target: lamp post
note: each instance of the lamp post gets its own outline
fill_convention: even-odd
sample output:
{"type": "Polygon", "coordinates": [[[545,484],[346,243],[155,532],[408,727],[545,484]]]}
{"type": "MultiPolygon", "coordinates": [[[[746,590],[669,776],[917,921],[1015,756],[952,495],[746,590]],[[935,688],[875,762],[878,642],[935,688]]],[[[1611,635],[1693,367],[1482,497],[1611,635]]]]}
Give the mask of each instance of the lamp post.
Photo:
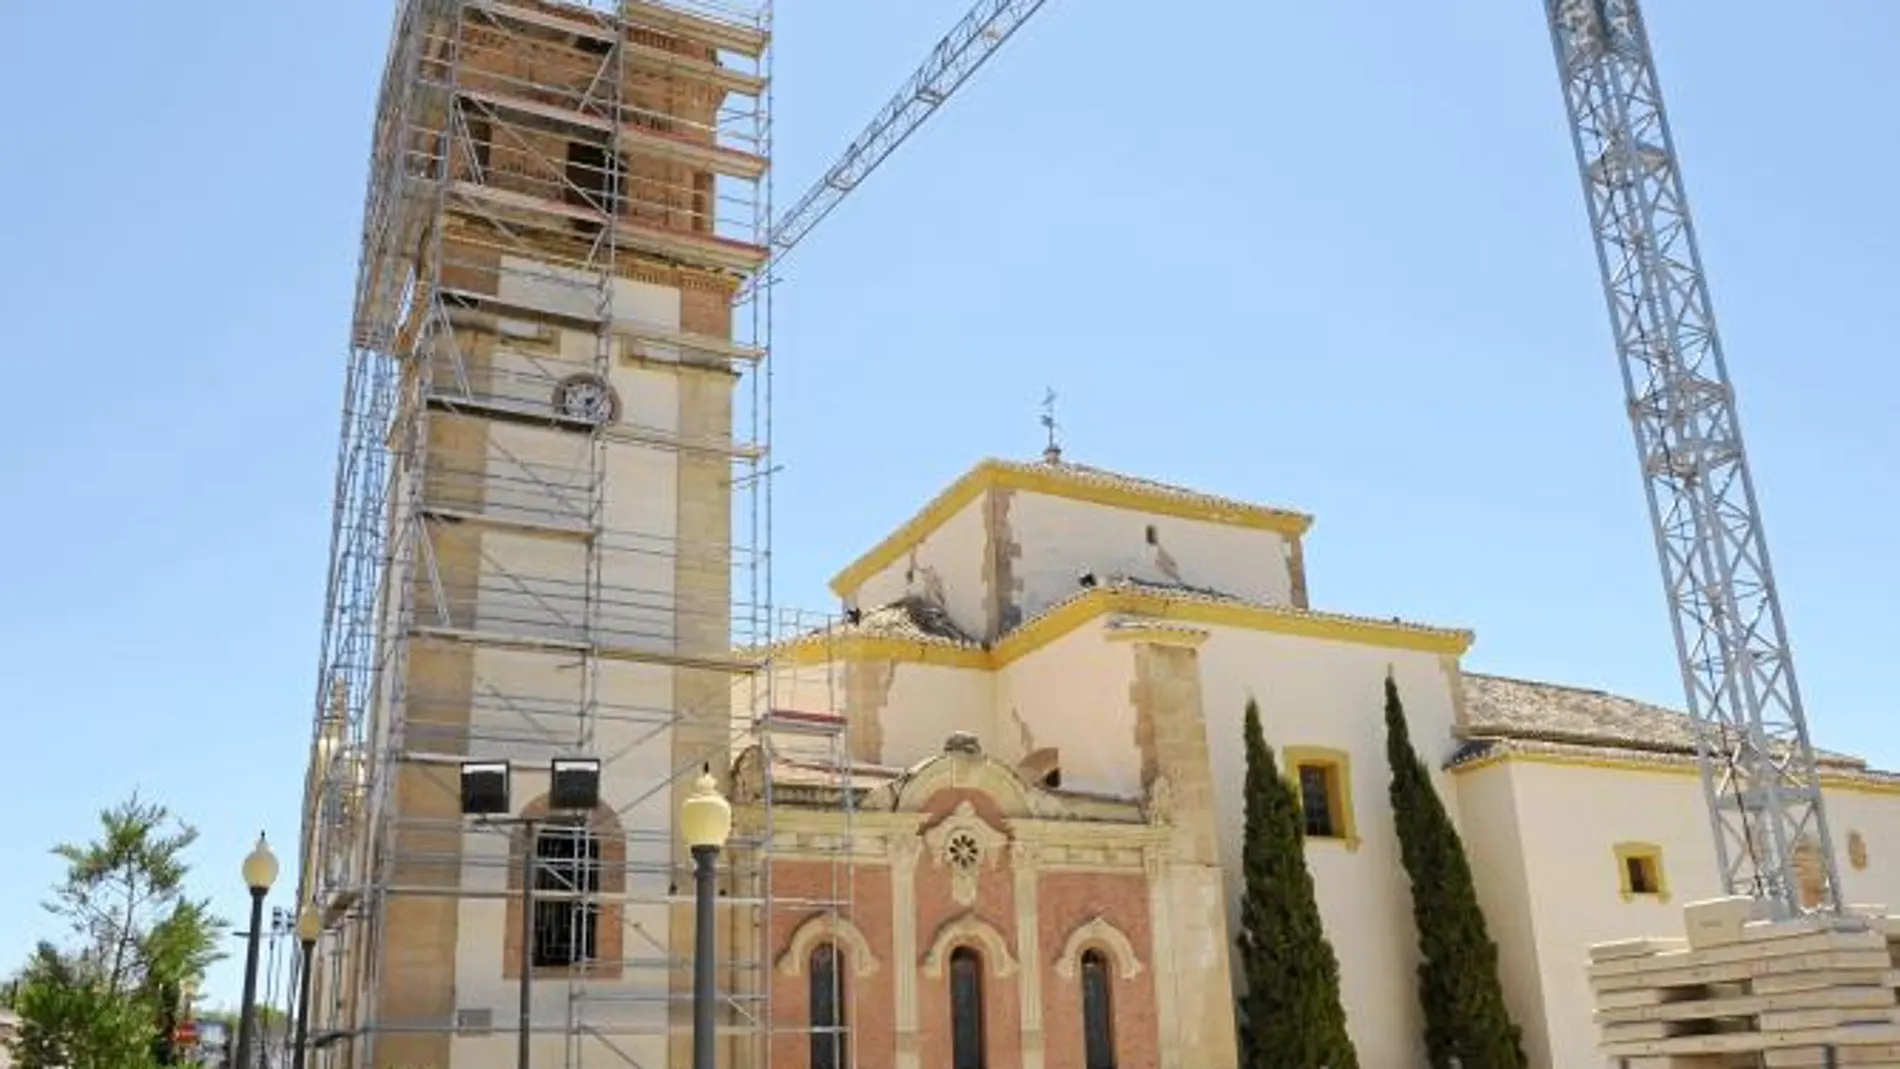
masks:
{"type": "Polygon", "coordinates": [[[306,902],[297,918],[295,930],[299,948],[297,1004],[292,1056],[292,1069],[304,1069],[306,1055],[312,962],[314,947],[321,934],[321,917],[313,902],[306,902]]]}
{"type": "Polygon", "coordinates": [[[694,861],[695,893],[695,943],[693,1020],[693,1069],[714,1069],[714,1007],[713,960],[715,953],[715,932],[713,920],[715,859],[729,837],[732,821],[731,809],[707,767],[703,769],[692,794],[682,806],[681,829],[694,861]]]}
{"type": "Polygon", "coordinates": [[[254,1028],[254,1014],[259,948],[265,898],[279,871],[279,864],[264,835],[260,833],[257,845],[243,862],[242,875],[251,895],[251,905],[243,991],[239,1014],[237,1052],[232,1065],[248,1069],[253,1065],[250,1057],[254,1028]]]}

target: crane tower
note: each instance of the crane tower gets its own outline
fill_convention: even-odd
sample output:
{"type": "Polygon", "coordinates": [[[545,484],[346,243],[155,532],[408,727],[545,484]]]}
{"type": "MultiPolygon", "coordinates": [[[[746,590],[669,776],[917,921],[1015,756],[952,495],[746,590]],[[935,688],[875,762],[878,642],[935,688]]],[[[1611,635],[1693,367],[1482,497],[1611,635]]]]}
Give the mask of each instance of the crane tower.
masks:
{"type": "Polygon", "coordinates": [[[1821,791],[1727,372],[1644,23],[1636,0],[1544,0],[1662,567],[1723,884],[1728,893],[1756,897],[1776,916],[1840,909],[1839,882],[1821,791]],[[1794,866],[1799,853],[1816,854],[1824,878],[1819,901],[1800,899],[1794,866]]]}

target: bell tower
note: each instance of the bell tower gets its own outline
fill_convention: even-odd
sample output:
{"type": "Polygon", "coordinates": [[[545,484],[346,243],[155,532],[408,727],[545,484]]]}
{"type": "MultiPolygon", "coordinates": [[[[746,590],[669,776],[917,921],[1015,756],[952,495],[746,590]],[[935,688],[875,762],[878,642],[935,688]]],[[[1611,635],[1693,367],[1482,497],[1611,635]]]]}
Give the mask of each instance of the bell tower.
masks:
{"type": "Polygon", "coordinates": [[[766,456],[755,384],[768,353],[758,318],[734,299],[766,256],[768,13],[690,1],[410,0],[401,3],[377,116],[339,476],[338,527],[305,852],[316,859],[302,889],[327,915],[311,1032],[346,1037],[348,1066],[513,1064],[522,955],[528,952],[534,1065],[667,1064],[686,1052],[692,914],[677,892],[689,863],[673,822],[700,768],[729,769],[734,687],[754,669],[733,650],[759,631],[752,569],[766,554],[745,541],[766,456]],[[575,755],[600,758],[602,806],[571,824],[530,830],[520,821],[545,815],[550,761],[575,755]],[[465,760],[508,761],[512,774],[512,819],[483,827],[461,815],[456,766],[465,760]],[[536,903],[525,915],[519,899],[531,855],[536,903]]]}

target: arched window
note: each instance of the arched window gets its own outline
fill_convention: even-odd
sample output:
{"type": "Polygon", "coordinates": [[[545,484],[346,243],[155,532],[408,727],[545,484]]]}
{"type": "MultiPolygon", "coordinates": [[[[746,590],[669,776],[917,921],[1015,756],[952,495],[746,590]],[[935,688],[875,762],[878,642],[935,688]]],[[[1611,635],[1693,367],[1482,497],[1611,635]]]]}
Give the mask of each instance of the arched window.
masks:
{"type": "Polygon", "coordinates": [[[575,896],[600,893],[601,841],[584,828],[548,828],[535,835],[535,892],[532,935],[533,964],[537,967],[567,967],[596,959],[599,904],[575,896]]]}
{"type": "Polygon", "coordinates": [[[1092,948],[1082,953],[1080,967],[1086,1069],[1115,1069],[1115,1048],[1112,1017],[1111,990],[1111,974],[1108,960],[1100,950],[1092,948]]]}
{"type": "Polygon", "coordinates": [[[845,1069],[848,1063],[845,1033],[845,1004],[843,956],[834,943],[823,942],[813,948],[808,959],[808,974],[811,1035],[810,1044],[810,1069],[845,1069]]]}
{"type": "Polygon", "coordinates": [[[985,1062],[981,955],[971,947],[963,946],[953,951],[950,957],[950,989],[952,1024],[952,1069],[984,1069],[985,1062]]]}

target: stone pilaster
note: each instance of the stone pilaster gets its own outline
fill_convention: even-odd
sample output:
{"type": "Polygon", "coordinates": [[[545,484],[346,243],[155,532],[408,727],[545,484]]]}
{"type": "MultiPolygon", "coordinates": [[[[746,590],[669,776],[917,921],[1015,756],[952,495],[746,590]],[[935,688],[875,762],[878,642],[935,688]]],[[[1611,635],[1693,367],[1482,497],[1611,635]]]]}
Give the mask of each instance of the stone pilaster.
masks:
{"type": "Polygon", "coordinates": [[[1135,678],[1130,695],[1137,722],[1137,742],[1142,751],[1144,782],[1152,790],[1165,781],[1166,803],[1169,856],[1151,883],[1151,895],[1164,895],[1165,923],[1158,921],[1157,938],[1171,942],[1174,1029],[1162,1032],[1161,1049],[1180,1063],[1203,1069],[1223,1069],[1237,1062],[1227,906],[1219,854],[1207,726],[1203,710],[1198,636],[1182,635],[1163,641],[1141,641],[1134,648],[1135,678]]]}
{"type": "Polygon", "coordinates": [[[1180,975],[1176,960],[1168,887],[1169,853],[1165,846],[1150,846],[1143,851],[1153,945],[1150,949],[1159,1045],[1159,1069],[1182,1069],[1182,1054],[1179,1033],[1177,985],[1180,975]]]}
{"type": "Polygon", "coordinates": [[[917,906],[915,894],[915,873],[922,849],[922,841],[912,836],[902,836],[890,840],[890,869],[892,881],[892,969],[895,989],[896,1069],[921,1069],[917,976],[919,959],[917,945],[917,906]]]}
{"type": "Polygon", "coordinates": [[[1018,986],[1020,998],[1021,1069],[1043,1069],[1045,1055],[1041,985],[1043,962],[1039,946],[1040,911],[1038,900],[1039,868],[1039,846],[1019,841],[1011,844],[1014,898],[1018,941],[1017,956],[1023,965],[1018,986]]]}

